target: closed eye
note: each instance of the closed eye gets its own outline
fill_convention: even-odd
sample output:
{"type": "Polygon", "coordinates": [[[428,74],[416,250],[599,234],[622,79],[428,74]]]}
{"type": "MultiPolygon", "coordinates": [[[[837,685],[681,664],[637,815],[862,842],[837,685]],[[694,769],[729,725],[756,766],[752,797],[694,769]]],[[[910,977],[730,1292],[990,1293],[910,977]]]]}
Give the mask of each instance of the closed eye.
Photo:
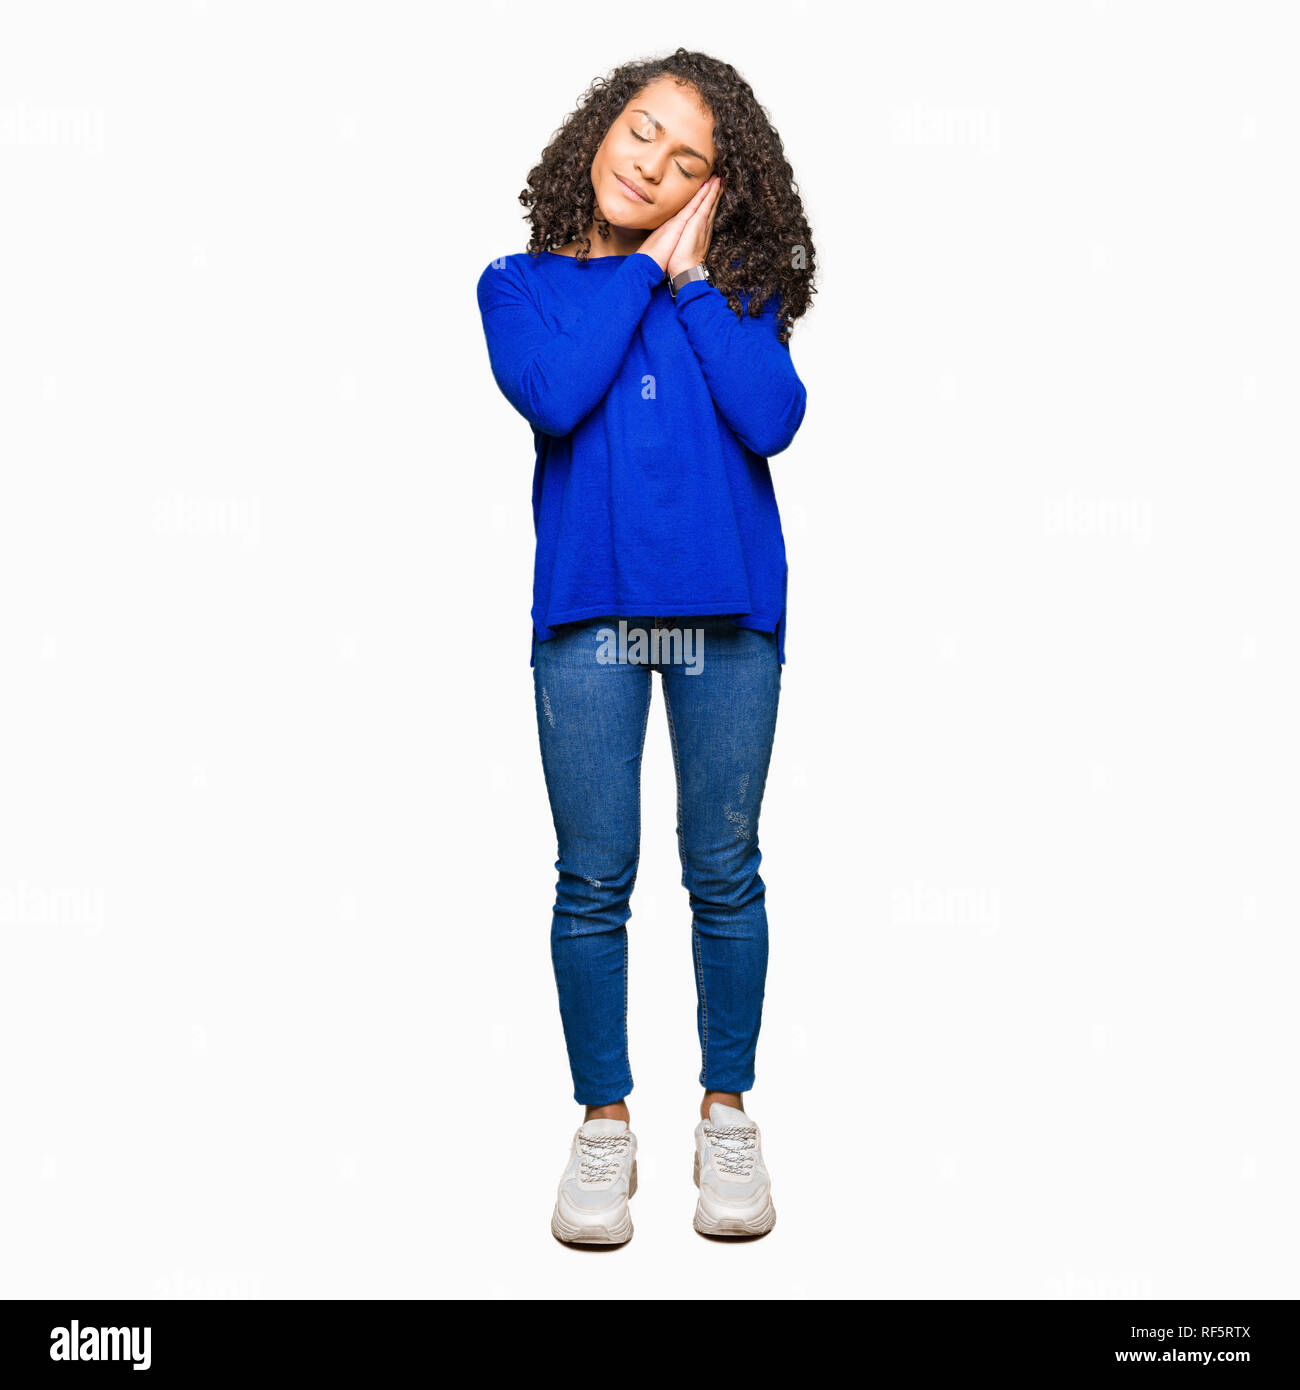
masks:
{"type": "MultiPolygon", "coordinates": [[[[676,166],[683,175],[689,179],[696,179],[698,176],[687,171],[678,164],[676,166]]],[[[644,143],[652,143],[652,141],[638,134],[635,130],[630,130],[635,138],[644,143]]]]}

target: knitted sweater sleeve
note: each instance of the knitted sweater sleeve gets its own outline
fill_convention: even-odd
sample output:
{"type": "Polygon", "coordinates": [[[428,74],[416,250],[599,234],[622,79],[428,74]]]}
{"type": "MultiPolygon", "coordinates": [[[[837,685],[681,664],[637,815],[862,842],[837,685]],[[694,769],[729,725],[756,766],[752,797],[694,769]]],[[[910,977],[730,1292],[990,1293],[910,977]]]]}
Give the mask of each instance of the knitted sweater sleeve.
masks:
{"type": "Polygon", "coordinates": [[[789,447],[804,417],[807,392],[794,367],[788,345],[777,337],[778,297],[768,303],[758,317],[748,317],[748,296],[741,295],[745,316],[738,319],[721,291],[701,279],[685,285],[676,296],[678,313],[717,408],[741,442],[753,452],[767,459],[789,447]]]}
{"type": "Polygon", "coordinates": [[[579,319],[560,329],[550,326],[508,260],[488,264],[478,281],[477,294],[493,375],[502,392],[521,415],[543,434],[560,437],[569,434],[599,404],[612,385],[656,286],[664,280],[664,272],[651,256],[640,252],[632,254],[612,275],[579,319]]]}

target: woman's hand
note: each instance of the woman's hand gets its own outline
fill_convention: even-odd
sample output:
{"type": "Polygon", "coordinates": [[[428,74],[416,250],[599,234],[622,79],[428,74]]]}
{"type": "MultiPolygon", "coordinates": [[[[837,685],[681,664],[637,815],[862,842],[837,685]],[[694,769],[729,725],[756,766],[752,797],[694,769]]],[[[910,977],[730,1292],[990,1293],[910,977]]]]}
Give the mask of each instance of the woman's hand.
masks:
{"type": "MultiPolygon", "coordinates": [[[[679,246],[688,244],[685,235],[700,210],[716,204],[716,195],[713,186],[717,180],[708,180],[682,209],[650,234],[640,246],[639,252],[649,255],[667,272],[676,259],[679,246]]],[[[681,262],[672,273],[701,261],[704,257],[681,262]]],[[[711,227],[711,216],[705,230],[705,249],[707,249],[708,231],[711,227]]]]}
{"type": "Polygon", "coordinates": [[[670,278],[682,271],[706,261],[715,217],[722,190],[722,180],[714,175],[697,194],[698,205],[694,199],[684,211],[694,208],[667,263],[667,273],[670,278]]]}

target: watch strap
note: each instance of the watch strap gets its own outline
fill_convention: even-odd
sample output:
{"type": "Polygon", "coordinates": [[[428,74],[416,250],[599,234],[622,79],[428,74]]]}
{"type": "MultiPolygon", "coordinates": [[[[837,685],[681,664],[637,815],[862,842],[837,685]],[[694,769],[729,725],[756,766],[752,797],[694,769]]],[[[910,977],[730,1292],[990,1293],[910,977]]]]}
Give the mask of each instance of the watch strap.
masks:
{"type": "Polygon", "coordinates": [[[670,290],[674,300],[677,292],[687,284],[697,280],[710,281],[709,273],[705,264],[702,263],[689,267],[670,279],[670,290]]]}

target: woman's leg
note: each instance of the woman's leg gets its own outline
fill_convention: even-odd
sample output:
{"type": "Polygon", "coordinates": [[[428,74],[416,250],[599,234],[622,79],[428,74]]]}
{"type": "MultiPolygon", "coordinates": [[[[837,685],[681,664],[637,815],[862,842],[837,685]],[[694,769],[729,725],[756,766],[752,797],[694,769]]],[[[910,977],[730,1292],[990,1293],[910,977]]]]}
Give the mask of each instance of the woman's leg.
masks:
{"type": "Polygon", "coordinates": [[[693,675],[691,662],[664,663],[661,668],[677,773],[679,851],[692,911],[692,944],[697,991],[697,1019],[702,1058],[701,1083],[714,1098],[739,1097],[753,1086],[768,954],[765,887],[759,871],[758,821],[775,731],[781,671],[775,635],[736,626],[729,619],[661,619],[664,624],[702,630],[702,661],[693,675]]]}
{"type": "Polygon", "coordinates": [[[640,821],[640,771],[651,692],[649,666],[602,662],[601,628],[618,626],[615,618],[561,628],[551,641],[536,644],[534,655],[535,698],[543,766],[557,838],[559,872],[551,933],[552,957],[576,1101],[590,1109],[616,1106],[632,1089],[627,1036],[627,924],[639,857],[640,821]]]}

